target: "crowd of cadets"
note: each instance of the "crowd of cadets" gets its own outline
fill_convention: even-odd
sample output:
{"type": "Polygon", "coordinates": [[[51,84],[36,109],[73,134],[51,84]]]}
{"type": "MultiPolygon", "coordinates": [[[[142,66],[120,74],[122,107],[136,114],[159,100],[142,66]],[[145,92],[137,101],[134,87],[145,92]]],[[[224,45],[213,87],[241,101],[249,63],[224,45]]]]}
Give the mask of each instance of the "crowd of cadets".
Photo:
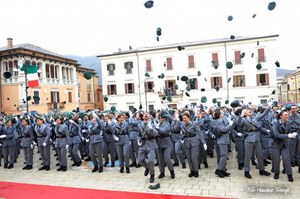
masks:
{"type": "MultiPolygon", "coordinates": [[[[237,168],[240,170],[244,169],[244,176],[251,179],[250,164],[256,165],[260,175],[269,177],[270,173],[263,168],[268,164],[272,164],[272,172],[274,172],[274,179],[278,179],[280,172],[280,160],[282,159],[284,167],[281,173],[286,173],[289,181],[293,181],[292,167],[300,165],[300,138],[298,134],[300,123],[298,108],[295,104],[287,107],[238,106],[234,107],[211,107],[205,111],[202,107],[169,110],[153,111],[149,112],[137,111],[131,115],[127,112],[119,112],[102,114],[98,112],[76,113],[55,116],[49,115],[2,116],[0,126],[0,161],[5,169],[13,168],[21,148],[24,152],[25,164],[22,170],[31,170],[33,163],[34,147],[37,146],[42,164],[39,170],[50,170],[51,160],[51,147],[57,151],[55,155],[59,161],[57,171],[67,171],[68,153],[73,162],[72,166],[81,166],[83,160],[87,161],[92,160],[94,167],[91,172],[103,172],[103,167],[114,166],[117,157],[119,162],[120,172],[130,173],[130,167],[145,167],[144,176],[150,175],[150,182],[154,181],[155,173],[154,166],[159,166],[159,179],[166,176],[166,166],[169,171],[171,179],[175,178],[174,166],[182,166],[183,170],[188,165],[190,171],[188,177],[198,177],[201,163],[208,169],[207,157],[214,157],[214,149],[217,157],[216,175],[221,178],[231,176],[227,171],[226,164],[232,143],[234,143],[237,154],[237,168]]],[[[300,173],[300,166],[297,171],[300,173]]]]}

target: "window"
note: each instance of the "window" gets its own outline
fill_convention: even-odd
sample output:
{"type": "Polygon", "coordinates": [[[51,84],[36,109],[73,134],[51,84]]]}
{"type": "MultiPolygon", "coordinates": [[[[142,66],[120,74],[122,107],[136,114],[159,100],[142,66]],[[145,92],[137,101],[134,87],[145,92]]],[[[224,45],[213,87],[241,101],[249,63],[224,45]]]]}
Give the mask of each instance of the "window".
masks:
{"type": "Polygon", "coordinates": [[[287,85],[287,90],[290,90],[290,84],[287,85]]]}
{"type": "Polygon", "coordinates": [[[68,102],[71,103],[72,103],[72,92],[68,92],[68,102]]]}
{"type": "Polygon", "coordinates": [[[152,111],[154,110],[154,105],[149,105],[148,107],[150,108],[147,110],[152,111]]]}
{"type": "Polygon", "coordinates": [[[86,80],[86,89],[89,90],[91,89],[91,80],[86,80]]]}
{"type": "Polygon", "coordinates": [[[59,92],[57,91],[52,91],[50,92],[51,98],[51,102],[54,103],[60,102],[59,96],[59,92]]]}
{"type": "Polygon", "coordinates": [[[129,83],[125,84],[125,94],[129,94],[134,93],[134,83],[129,83]]]}
{"type": "Polygon", "coordinates": [[[129,109],[132,113],[134,110],[134,106],[130,105],[129,107],[128,105],[128,111],[129,109]]]}
{"type": "Polygon", "coordinates": [[[115,66],[115,64],[108,64],[107,67],[108,75],[110,76],[114,76],[115,66]]]}
{"type": "Polygon", "coordinates": [[[257,86],[260,86],[269,85],[269,74],[257,74],[257,86]]]}
{"type": "Polygon", "coordinates": [[[33,100],[34,100],[34,104],[39,104],[40,103],[40,96],[39,96],[39,91],[33,91],[33,100]],[[36,95],[37,97],[35,97],[36,95]],[[37,98],[38,97],[38,98],[37,98]]]}
{"type": "Polygon", "coordinates": [[[222,88],[222,77],[211,77],[211,88],[214,89],[215,89],[216,86],[220,86],[218,87],[222,88]]]}
{"type": "Polygon", "coordinates": [[[91,93],[88,92],[87,95],[87,102],[91,102],[91,93]]]}
{"type": "Polygon", "coordinates": [[[152,71],[151,60],[149,59],[150,60],[146,60],[146,72],[151,72],[152,71]]]}
{"type": "Polygon", "coordinates": [[[124,65],[125,71],[126,69],[126,74],[132,74],[133,62],[125,62],[124,65]]]}
{"type": "Polygon", "coordinates": [[[194,57],[194,55],[189,55],[188,58],[188,68],[195,68],[194,57]]]}
{"type": "Polygon", "coordinates": [[[173,80],[167,80],[165,81],[165,85],[164,94],[167,95],[172,95],[170,96],[176,95],[176,91],[175,87],[176,83],[175,82],[177,81],[173,80]]]}
{"type": "Polygon", "coordinates": [[[213,64],[215,64],[219,65],[218,54],[219,53],[212,53],[212,60],[213,64]]]}
{"type": "Polygon", "coordinates": [[[267,105],[267,100],[266,99],[262,99],[261,101],[260,99],[260,104],[265,105],[267,105]]]}
{"type": "Polygon", "coordinates": [[[234,63],[237,64],[241,64],[241,60],[242,60],[240,56],[241,55],[240,51],[236,51],[234,52],[235,58],[234,63]]]}
{"type": "Polygon", "coordinates": [[[265,62],[266,60],[264,49],[265,48],[261,48],[259,49],[258,50],[258,62],[265,62]]]}
{"type": "Polygon", "coordinates": [[[100,93],[97,93],[97,102],[100,102],[100,93]]]}
{"type": "Polygon", "coordinates": [[[197,90],[198,89],[198,85],[197,78],[191,78],[193,79],[189,79],[188,87],[192,90],[197,90]]]}
{"type": "Polygon", "coordinates": [[[167,70],[172,70],[173,69],[172,62],[172,58],[167,58],[167,70]]]}
{"type": "Polygon", "coordinates": [[[117,94],[116,85],[107,85],[108,93],[108,95],[116,95],[117,94]]]}
{"type": "Polygon", "coordinates": [[[145,83],[146,92],[154,92],[154,88],[153,90],[154,86],[154,82],[153,81],[149,81],[145,83]]]}
{"type": "Polygon", "coordinates": [[[236,75],[234,76],[233,77],[233,87],[245,87],[245,75],[236,75]]]}

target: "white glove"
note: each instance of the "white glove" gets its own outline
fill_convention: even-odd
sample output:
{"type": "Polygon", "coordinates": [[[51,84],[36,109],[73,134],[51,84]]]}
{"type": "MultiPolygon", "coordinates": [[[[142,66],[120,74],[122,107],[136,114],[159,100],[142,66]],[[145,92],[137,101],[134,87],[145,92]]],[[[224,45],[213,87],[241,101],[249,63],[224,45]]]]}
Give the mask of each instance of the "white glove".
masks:
{"type": "Polygon", "coordinates": [[[87,131],[85,129],[81,131],[84,133],[87,131]]]}
{"type": "Polygon", "coordinates": [[[6,138],[6,135],[0,135],[1,140],[2,138],[6,138]]]}
{"type": "Polygon", "coordinates": [[[148,127],[148,128],[152,129],[151,121],[150,123],[149,121],[147,125],[148,127]]]}
{"type": "Polygon", "coordinates": [[[0,145],[1,146],[2,146],[1,142],[0,145]]]}
{"type": "Polygon", "coordinates": [[[36,146],[37,145],[36,142],[33,141],[33,145],[36,146]]]}
{"type": "Polygon", "coordinates": [[[156,123],[155,121],[155,128],[158,129],[159,129],[159,123],[156,123]]]}
{"type": "Polygon", "coordinates": [[[211,135],[211,136],[214,140],[216,138],[214,134],[211,135]]]}
{"type": "Polygon", "coordinates": [[[47,144],[44,142],[42,145],[45,147],[47,144]]]}
{"type": "Polygon", "coordinates": [[[74,122],[75,121],[70,119],[69,122],[73,124],[74,122]]]}
{"type": "Polygon", "coordinates": [[[85,139],[86,138],[82,137],[82,141],[85,141],[85,139]]]}
{"type": "Polygon", "coordinates": [[[299,133],[294,132],[293,133],[289,133],[288,136],[288,138],[295,139],[298,134],[299,133]]]}
{"type": "Polygon", "coordinates": [[[53,125],[57,125],[57,123],[55,122],[53,122],[53,125]]]}
{"type": "Polygon", "coordinates": [[[68,150],[69,146],[70,145],[66,145],[66,149],[68,150]]]}
{"type": "Polygon", "coordinates": [[[94,113],[92,113],[93,117],[97,118],[98,117],[96,113],[92,112],[94,113]]]}
{"type": "Polygon", "coordinates": [[[210,134],[209,133],[209,131],[205,131],[206,135],[210,134]]]}
{"type": "Polygon", "coordinates": [[[205,152],[207,149],[207,144],[205,142],[203,145],[205,152]]]}
{"type": "Polygon", "coordinates": [[[229,122],[230,125],[233,125],[234,122],[231,120],[229,122]]]}
{"type": "Polygon", "coordinates": [[[88,144],[89,140],[89,139],[85,139],[85,140],[88,144]]]}
{"type": "Polygon", "coordinates": [[[237,135],[238,137],[242,137],[243,135],[243,134],[239,132],[238,134],[237,132],[237,135]]]}
{"type": "Polygon", "coordinates": [[[34,145],[32,144],[31,143],[30,148],[33,149],[34,145]]]}
{"type": "Polygon", "coordinates": [[[118,142],[119,140],[120,139],[116,136],[115,135],[114,140],[118,142]]]}
{"type": "Polygon", "coordinates": [[[141,146],[142,144],[142,142],[138,141],[138,146],[141,146]]]}
{"type": "Polygon", "coordinates": [[[184,142],[184,140],[181,140],[182,145],[184,142]]]}

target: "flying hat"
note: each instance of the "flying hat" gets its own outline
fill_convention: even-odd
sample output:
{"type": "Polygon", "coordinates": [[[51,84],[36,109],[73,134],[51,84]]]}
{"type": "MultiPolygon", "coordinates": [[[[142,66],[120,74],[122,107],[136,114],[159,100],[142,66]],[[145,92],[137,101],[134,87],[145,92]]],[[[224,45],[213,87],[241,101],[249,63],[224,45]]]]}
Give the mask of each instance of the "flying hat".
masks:
{"type": "Polygon", "coordinates": [[[233,19],[234,18],[230,15],[230,17],[229,15],[227,19],[229,20],[227,21],[232,21],[233,19]]]}
{"type": "Polygon", "coordinates": [[[213,66],[216,70],[218,68],[218,64],[213,61],[211,61],[213,65],[213,66]]]}
{"type": "Polygon", "coordinates": [[[219,91],[220,87],[219,85],[216,85],[215,88],[217,92],[219,91]]]}
{"type": "Polygon", "coordinates": [[[230,37],[231,40],[234,40],[235,38],[234,34],[233,36],[232,34],[230,37]]]}
{"type": "Polygon", "coordinates": [[[245,54],[245,52],[244,52],[240,54],[240,58],[244,58],[245,54]]]}
{"type": "Polygon", "coordinates": [[[225,101],[226,106],[229,102],[229,100],[225,100],[225,101]]]}
{"type": "Polygon", "coordinates": [[[205,78],[204,79],[207,83],[207,78],[205,78]]]}
{"type": "Polygon", "coordinates": [[[259,46],[260,42],[258,40],[257,42],[257,46],[259,46]]]}
{"type": "Polygon", "coordinates": [[[256,16],[256,14],[253,14],[252,16],[253,20],[256,16]]]}
{"type": "Polygon", "coordinates": [[[201,88],[201,91],[204,92],[205,90],[205,88],[201,88]]]}
{"type": "Polygon", "coordinates": [[[26,100],[29,101],[31,100],[31,96],[27,96],[26,100]]]}
{"type": "Polygon", "coordinates": [[[251,55],[252,59],[254,57],[254,53],[252,53],[251,55]]]}
{"type": "Polygon", "coordinates": [[[201,71],[198,71],[197,74],[199,76],[201,76],[201,71]]]}
{"type": "Polygon", "coordinates": [[[168,101],[171,102],[172,102],[172,98],[171,95],[168,95],[167,98],[168,101]]]}
{"type": "Polygon", "coordinates": [[[280,65],[279,61],[276,61],[275,64],[277,67],[280,67],[280,65]]]}
{"type": "Polygon", "coordinates": [[[256,66],[256,69],[259,70],[262,68],[261,62],[260,64],[259,62],[256,66]]]}
{"type": "Polygon", "coordinates": [[[273,96],[276,92],[276,90],[273,90],[272,93],[273,96]]]}
{"type": "Polygon", "coordinates": [[[154,3],[154,1],[150,0],[146,2],[145,2],[144,6],[149,9],[153,7],[154,3]]]}
{"type": "Polygon", "coordinates": [[[270,11],[274,10],[276,6],[276,2],[272,1],[274,2],[269,2],[268,7],[269,12],[270,11]]]}
{"type": "Polygon", "coordinates": [[[183,46],[178,46],[178,50],[180,51],[185,50],[185,47],[183,46]]]}
{"type": "Polygon", "coordinates": [[[107,102],[108,101],[108,97],[106,96],[104,96],[104,102],[107,102]]]}
{"type": "Polygon", "coordinates": [[[201,103],[206,103],[207,101],[207,97],[206,96],[202,96],[201,99],[201,103]]]}
{"type": "Polygon", "coordinates": [[[159,26],[156,31],[156,35],[159,36],[161,36],[162,32],[161,34],[162,30],[159,26]]]}
{"type": "Polygon", "coordinates": [[[186,76],[182,76],[181,79],[181,81],[187,81],[188,79],[188,77],[186,76]]]}
{"type": "Polygon", "coordinates": [[[92,73],[88,71],[85,71],[83,74],[83,76],[86,77],[84,78],[88,80],[92,78],[92,73]]]}
{"type": "Polygon", "coordinates": [[[162,100],[165,100],[166,98],[166,96],[164,96],[163,95],[162,100]]]}
{"type": "Polygon", "coordinates": [[[190,97],[190,94],[187,92],[185,92],[185,95],[188,97],[190,97]]]}
{"type": "Polygon", "coordinates": [[[179,80],[179,76],[177,76],[177,80],[179,80]]]}
{"type": "Polygon", "coordinates": [[[231,77],[229,77],[227,81],[229,83],[231,81],[231,77]]]}
{"type": "Polygon", "coordinates": [[[215,98],[213,98],[212,103],[217,103],[217,99],[215,98]]]}
{"type": "Polygon", "coordinates": [[[115,112],[116,111],[116,107],[114,106],[113,106],[109,109],[113,112],[115,112]]]}
{"type": "Polygon", "coordinates": [[[230,105],[232,108],[235,108],[239,106],[240,105],[240,101],[238,100],[233,100],[230,105]]]}
{"type": "Polygon", "coordinates": [[[177,91],[178,89],[178,85],[176,83],[175,88],[177,91]]]}
{"type": "Polygon", "coordinates": [[[145,75],[145,77],[148,77],[149,79],[150,75],[150,74],[146,72],[145,75]]]}
{"type": "Polygon", "coordinates": [[[188,85],[186,88],[186,91],[190,91],[191,89],[188,85]]]}
{"type": "Polygon", "coordinates": [[[158,77],[159,79],[163,79],[165,75],[164,74],[163,72],[160,76],[159,74],[158,77]]]}
{"type": "Polygon", "coordinates": [[[228,61],[226,64],[227,69],[231,69],[233,66],[232,62],[228,61]]]}

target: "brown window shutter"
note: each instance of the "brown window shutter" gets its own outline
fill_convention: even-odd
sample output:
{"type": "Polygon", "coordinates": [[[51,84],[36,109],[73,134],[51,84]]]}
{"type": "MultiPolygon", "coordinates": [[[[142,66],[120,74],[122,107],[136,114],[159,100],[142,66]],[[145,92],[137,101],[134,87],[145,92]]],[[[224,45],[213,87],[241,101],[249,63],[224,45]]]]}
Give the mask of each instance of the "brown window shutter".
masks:
{"type": "Polygon", "coordinates": [[[243,86],[245,87],[246,86],[246,82],[245,75],[241,76],[243,77],[243,86]]]}
{"type": "Polygon", "coordinates": [[[125,84],[125,94],[128,94],[128,84],[125,84]]]}
{"type": "Polygon", "coordinates": [[[189,68],[193,68],[194,66],[194,56],[193,55],[189,55],[188,58],[189,68]]]}
{"type": "Polygon", "coordinates": [[[115,87],[114,92],[115,90],[114,94],[117,95],[117,87],[118,86],[114,85],[114,89],[115,87]]]}
{"type": "Polygon", "coordinates": [[[235,51],[235,64],[240,64],[241,63],[240,52],[241,51],[235,51]]]}
{"type": "Polygon", "coordinates": [[[57,92],[57,102],[60,102],[60,99],[59,92],[57,92]]]}
{"type": "Polygon", "coordinates": [[[168,91],[168,81],[166,79],[165,84],[165,89],[167,93],[168,91]]]}
{"type": "Polygon", "coordinates": [[[212,53],[212,60],[213,62],[218,64],[218,53],[212,53]]]}
{"type": "Polygon", "coordinates": [[[233,87],[237,87],[237,77],[235,76],[233,76],[233,87]]]}
{"type": "Polygon", "coordinates": [[[222,77],[219,77],[219,84],[220,88],[223,88],[222,77]]]}
{"type": "Polygon", "coordinates": [[[257,79],[256,83],[257,81],[257,85],[258,87],[260,83],[259,78],[259,74],[256,74],[256,81],[257,79]]]}
{"type": "Polygon", "coordinates": [[[151,60],[146,60],[146,70],[147,72],[151,72],[152,71],[151,64],[151,60]]]}
{"type": "Polygon", "coordinates": [[[265,74],[266,78],[266,85],[269,85],[269,74],[267,74],[269,73],[265,74]]]}
{"type": "Polygon", "coordinates": [[[258,48],[258,56],[259,62],[261,62],[265,61],[265,57],[264,48],[260,48],[259,50],[258,48]]]}
{"type": "Polygon", "coordinates": [[[135,93],[135,90],[134,83],[132,83],[132,93],[135,93]]]}
{"type": "Polygon", "coordinates": [[[110,95],[111,93],[110,89],[110,85],[107,85],[107,94],[110,95]]]}
{"type": "Polygon", "coordinates": [[[211,77],[211,88],[214,89],[214,77],[211,77]]]}
{"type": "Polygon", "coordinates": [[[195,78],[195,89],[198,90],[198,78],[195,78]]]}
{"type": "Polygon", "coordinates": [[[167,58],[167,68],[168,70],[172,70],[172,58],[167,58]]]}

